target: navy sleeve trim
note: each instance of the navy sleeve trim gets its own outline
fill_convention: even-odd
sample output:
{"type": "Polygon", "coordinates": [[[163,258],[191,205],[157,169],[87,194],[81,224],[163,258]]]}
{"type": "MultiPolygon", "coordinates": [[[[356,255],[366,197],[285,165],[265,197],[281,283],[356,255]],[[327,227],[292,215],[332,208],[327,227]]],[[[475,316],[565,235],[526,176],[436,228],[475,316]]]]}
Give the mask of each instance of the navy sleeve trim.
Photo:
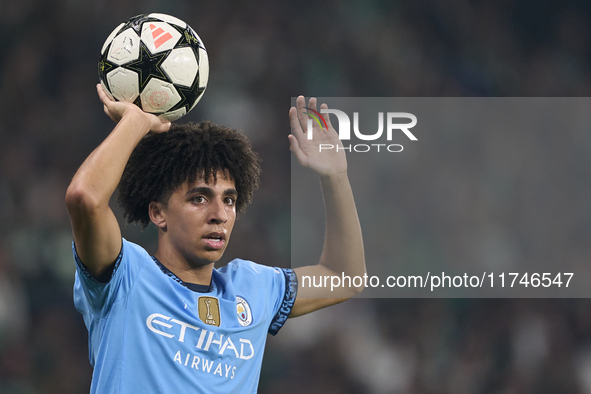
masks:
{"type": "Polygon", "coordinates": [[[109,277],[106,281],[99,280],[92,275],[84,264],[79,257],[76,248],[74,241],[72,244],[74,254],[74,258],[77,266],[79,270],[86,278],[95,283],[100,284],[105,284],[109,283],[114,276],[120,264],[122,259],[123,249],[123,241],[120,252],[117,258],[114,262],[114,265],[111,273],[109,277]]]}
{"type": "Polygon", "coordinates": [[[298,284],[298,277],[292,269],[282,269],[285,277],[285,292],[282,304],[272,321],[268,330],[268,333],[275,336],[285,323],[293,307],[297,296],[298,284]]]}

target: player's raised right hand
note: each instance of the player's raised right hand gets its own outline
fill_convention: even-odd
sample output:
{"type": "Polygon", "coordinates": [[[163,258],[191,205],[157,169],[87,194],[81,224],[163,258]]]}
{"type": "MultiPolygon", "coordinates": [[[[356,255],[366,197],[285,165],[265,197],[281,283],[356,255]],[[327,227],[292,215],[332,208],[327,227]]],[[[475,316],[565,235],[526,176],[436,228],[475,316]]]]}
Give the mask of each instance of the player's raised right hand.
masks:
{"type": "Polygon", "coordinates": [[[97,84],[97,92],[104,107],[104,111],[116,124],[126,115],[130,113],[140,114],[148,122],[150,131],[155,133],[159,133],[168,131],[170,127],[170,122],[159,118],[155,115],[144,112],[139,107],[134,104],[129,102],[117,101],[111,100],[104,90],[101,84],[97,84]]]}

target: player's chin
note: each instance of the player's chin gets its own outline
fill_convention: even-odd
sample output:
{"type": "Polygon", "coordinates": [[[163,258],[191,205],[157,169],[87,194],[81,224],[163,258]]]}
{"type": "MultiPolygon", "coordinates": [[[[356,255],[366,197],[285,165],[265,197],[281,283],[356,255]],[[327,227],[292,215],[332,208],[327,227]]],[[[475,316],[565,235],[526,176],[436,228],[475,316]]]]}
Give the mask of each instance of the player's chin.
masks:
{"type": "Polygon", "coordinates": [[[216,262],[221,259],[225,251],[225,246],[224,248],[218,249],[207,249],[202,251],[198,254],[200,258],[201,259],[210,262],[216,262]]]}

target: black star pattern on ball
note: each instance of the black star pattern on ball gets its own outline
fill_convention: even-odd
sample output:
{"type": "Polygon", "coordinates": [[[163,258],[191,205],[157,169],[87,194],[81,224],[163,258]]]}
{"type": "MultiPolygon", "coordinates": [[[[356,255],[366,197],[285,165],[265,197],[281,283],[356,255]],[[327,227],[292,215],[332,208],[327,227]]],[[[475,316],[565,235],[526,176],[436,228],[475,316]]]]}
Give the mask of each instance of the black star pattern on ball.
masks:
{"type": "Polygon", "coordinates": [[[195,32],[187,25],[186,28],[182,28],[174,24],[169,25],[179,32],[181,36],[179,40],[174,47],[193,47],[196,52],[198,46],[205,50],[205,48],[195,32]]]}
{"type": "Polygon", "coordinates": [[[186,106],[187,113],[195,99],[201,95],[205,88],[197,88],[195,82],[192,88],[187,88],[180,85],[174,85],[181,99],[174,107],[169,110],[171,112],[186,106]]]}
{"type": "Polygon", "coordinates": [[[160,66],[162,62],[168,53],[168,51],[165,51],[159,54],[151,55],[146,46],[142,43],[140,47],[140,53],[138,59],[127,64],[124,66],[127,68],[138,72],[140,83],[140,90],[144,88],[150,78],[155,77],[167,81],[167,77],[161,69],[160,66]]]}
{"type": "MultiPolygon", "coordinates": [[[[99,63],[99,77],[102,79],[106,79],[106,75],[113,69],[117,67],[117,66],[107,60],[106,55],[101,58],[101,59],[99,63]]],[[[108,54],[108,51],[104,52],[108,54]]]]}

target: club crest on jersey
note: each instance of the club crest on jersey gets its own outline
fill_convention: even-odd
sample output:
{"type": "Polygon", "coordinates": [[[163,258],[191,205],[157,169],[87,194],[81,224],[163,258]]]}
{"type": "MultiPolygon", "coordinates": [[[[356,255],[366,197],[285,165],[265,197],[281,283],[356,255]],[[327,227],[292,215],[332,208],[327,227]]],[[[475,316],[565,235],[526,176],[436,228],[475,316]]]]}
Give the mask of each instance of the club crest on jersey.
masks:
{"type": "Polygon", "coordinates": [[[198,298],[198,310],[199,318],[206,324],[215,326],[219,327],[221,322],[219,301],[216,297],[203,296],[198,298]]]}
{"type": "Polygon", "coordinates": [[[243,297],[237,296],[236,299],[237,312],[238,320],[241,326],[249,326],[252,322],[252,315],[250,307],[248,303],[243,297]]]}

